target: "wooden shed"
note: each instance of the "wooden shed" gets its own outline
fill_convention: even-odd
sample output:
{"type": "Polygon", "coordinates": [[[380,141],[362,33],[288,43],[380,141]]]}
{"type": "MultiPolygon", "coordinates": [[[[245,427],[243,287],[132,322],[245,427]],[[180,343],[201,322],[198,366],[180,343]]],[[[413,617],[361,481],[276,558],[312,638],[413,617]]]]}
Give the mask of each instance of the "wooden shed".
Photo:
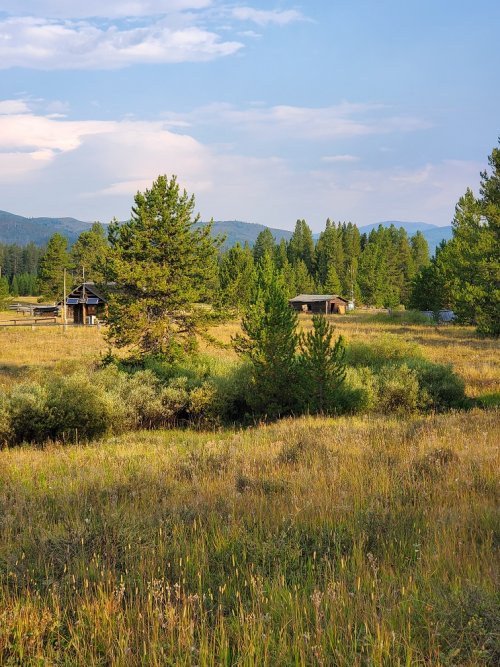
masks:
{"type": "Polygon", "coordinates": [[[334,313],[341,314],[345,314],[349,301],[338,295],[323,295],[301,294],[288,301],[290,305],[295,311],[317,314],[330,314],[334,313]]]}
{"type": "Polygon", "coordinates": [[[69,319],[73,319],[75,324],[95,324],[97,320],[103,317],[106,313],[107,301],[103,295],[97,290],[93,282],[85,282],[76,287],[66,298],[67,315],[69,319]]]}

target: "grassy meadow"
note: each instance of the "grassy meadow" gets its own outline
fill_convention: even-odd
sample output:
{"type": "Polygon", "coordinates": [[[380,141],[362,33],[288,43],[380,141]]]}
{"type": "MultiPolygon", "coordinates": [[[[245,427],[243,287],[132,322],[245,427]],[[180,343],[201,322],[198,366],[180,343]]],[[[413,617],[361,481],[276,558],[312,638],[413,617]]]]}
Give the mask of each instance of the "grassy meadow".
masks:
{"type": "MultiPolygon", "coordinates": [[[[306,417],[243,429],[136,431],[79,446],[17,447],[0,451],[0,665],[174,666],[375,665],[496,666],[500,661],[498,574],[499,518],[499,411],[475,408],[466,412],[408,416],[306,417]]],[[[333,318],[338,330],[349,340],[390,343],[393,336],[418,346],[428,360],[451,363],[464,379],[469,397],[491,396],[500,390],[500,362],[497,342],[476,337],[471,328],[390,323],[365,314],[333,318]]],[[[1,328],[0,327],[0,385],[7,386],[49,369],[60,373],[95,361],[108,347],[97,329],[1,328]]],[[[238,327],[231,323],[212,329],[211,334],[226,345],[238,327]]],[[[204,351],[231,361],[235,352],[203,342],[204,351]]]]}

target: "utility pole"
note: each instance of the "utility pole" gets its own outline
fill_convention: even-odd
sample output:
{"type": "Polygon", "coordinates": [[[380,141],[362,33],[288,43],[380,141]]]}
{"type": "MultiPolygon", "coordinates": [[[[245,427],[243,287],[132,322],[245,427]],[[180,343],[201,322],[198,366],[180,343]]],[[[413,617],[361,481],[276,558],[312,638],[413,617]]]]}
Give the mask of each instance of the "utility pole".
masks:
{"type": "Polygon", "coordinates": [[[66,294],[66,268],[64,268],[63,271],[63,323],[64,321],[63,331],[66,332],[67,326],[67,315],[66,294]]]}

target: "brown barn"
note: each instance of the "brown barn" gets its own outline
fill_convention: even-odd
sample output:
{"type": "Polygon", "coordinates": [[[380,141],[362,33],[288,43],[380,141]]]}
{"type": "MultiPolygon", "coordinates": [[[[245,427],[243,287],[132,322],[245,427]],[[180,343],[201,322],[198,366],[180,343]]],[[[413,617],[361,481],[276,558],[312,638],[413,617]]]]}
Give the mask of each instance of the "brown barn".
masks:
{"type": "Polygon", "coordinates": [[[105,315],[107,301],[102,294],[97,291],[94,282],[84,282],[77,287],[66,297],[67,316],[74,321],[75,324],[93,324],[105,315]]]}
{"type": "Polygon", "coordinates": [[[345,314],[349,301],[337,295],[315,295],[301,294],[289,300],[289,305],[299,312],[319,314],[329,314],[334,313],[341,314],[345,314]]]}

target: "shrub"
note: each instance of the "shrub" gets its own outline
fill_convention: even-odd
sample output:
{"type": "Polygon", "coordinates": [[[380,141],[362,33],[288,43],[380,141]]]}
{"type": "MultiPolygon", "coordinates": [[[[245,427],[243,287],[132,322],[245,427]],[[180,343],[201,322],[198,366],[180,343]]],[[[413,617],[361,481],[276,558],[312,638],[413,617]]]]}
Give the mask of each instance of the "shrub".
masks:
{"type": "Polygon", "coordinates": [[[144,370],[125,377],[121,384],[119,395],[121,400],[126,407],[127,420],[131,428],[154,428],[163,425],[166,420],[166,412],[162,401],[161,392],[161,384],[152,371],[144,370]]]}
{"type": "Polygon", "coordinates": [[[50,416],[47,404],[47,388],[35,382],[30,383],[23,383],[15,386],[11,393],[9,402],[11,429],[10,437],[15,443],[30,442],[41,443],[49,437],[49,430],[50,416]]]}
{"type": "Polygon", "coordinates": [[[378,401],[377,408],[384,413],[391,412],[399,413],[410,412],[416,410],[418,406],[419,392],[419,385],[416,372],[410,368],[405,363],[401,365],[388,365],[383,367],[377,379],[378,383],[378,401]]]}
{"type": "Polygon", "coordinates": [[[4,392],[0,390],[0,446],[4,445],[8,443],[11,435],[11,422],[9,406],[9,401],[7,396],[4,392]]]}
{"type": "Polygon", "coordinates": [[[422,360],[414,360],[407,365],[416,373],[420,388],[420,407],[437,411],[452,408],[459,408],[464,407],[466,399],[465,394],[465,385],[463,380],[454,373],[450,365],[436,364],[422,360]]]}
{"type": "Polygon", "coordinates": [[[198,426],[203,425],[215,425],[218,421],[218,416],[216,408],[216,388],[211,382],[204,382],[200,387],[196,387],[190,393],[189,398],[188,413],[190,417],[198,426]]]}
{"type": "Polygon", "coordinates": [[[377,402],[377,382],[376,377],[370,368],[366,367],[354,368],[346,368],[346,380],[336,393],[335,404],[335,411],[339,413],[345,413],[352,414],[362,412],[366,412],[373,409],[377,402]]]}
{"type": "Polygon", "coordinates": [[[250,363],[244,361],[231,367],[225,374],[217,376],[211,379],[216,388],[215,403],[215,408],[222,421],[226,423],[245,422],[250,421],[252,412],[250,392],[252,369],[250,363]]]}
{"type": "Polygon", "coordinates": [[[49,417],[47,422],[48,428],[49,438],[66,440],[91,439],[101,436],[110,429],[113,415],[106,394],[94,384],[89,376],[82,372],[62,378],[57,377],[48,382],[47,405],[49,417]]]}

